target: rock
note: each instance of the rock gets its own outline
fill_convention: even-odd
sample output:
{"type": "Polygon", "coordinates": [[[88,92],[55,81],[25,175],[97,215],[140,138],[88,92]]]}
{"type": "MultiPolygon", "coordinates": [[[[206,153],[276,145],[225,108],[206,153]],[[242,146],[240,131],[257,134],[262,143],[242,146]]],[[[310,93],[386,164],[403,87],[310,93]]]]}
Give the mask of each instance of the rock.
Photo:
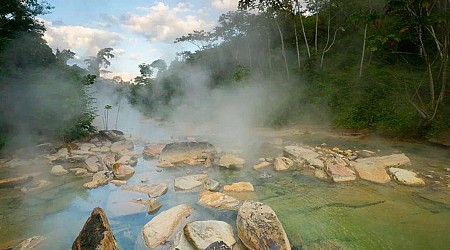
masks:
{"type": "Polygon", "coordinates": [[[323,180],[327,180],[328,178],[328,177],[325,171],[321,169],[318,169],[314,171],[315,178],[316,176],[319,179],[323,180]]]}
{"type": "Polygon", "coordinates": [[[190,243],[187,239],[183,231],[183,230],[179,232],[178,232],[175,238],[174,243],[174,247],[171,249],[176,250],[196,250],[190,243]]]}
{"type": "Polygon", "coordinates": [[[68,172],[67,170],[63,168],[64,167],[60,165],[56,165],[52,167],[51,172],[53,175],[57,176],[61,176],[67,174],[68,172]]]}
{"type": "Polygon", "coordinates": [[[119,163],[115,163],[113,166],[114,172],[113,172],[116,179],[120,179],[119,180],[128,178],[132,176],[135,172],[134,168],[128,165],[123,165],[119,163]]]}
{"type": "Polygon", "coordinates": [[[267,172],[264,171],[264,172],[260,174],[259,178],[262,179],[266,179],[274,177],[273,176],[267,172]]]}
{"type": "Polygon", "coordinates": [[[33,178],[33,176],[31,175],[22,175],[22,176],[10,178],[2,179],[0,179],[0,188],[11,188],[30,182],[33,178]]]}
{"type": "Polygon", "coordinates": [[[204,184],[208,179],[208,175],[206,174],[200,174],[196,175],[190,175],[182,177],[176,178],[174,182],[174,187],[178,190],[191,190],[195,188],[203,186],[204,184]]]}
{"type": "Polygon", "coordinates": [[[306,147],[292,146],[286,146],[283,151],[283,155],[297,163],[309,165],[314,167],[323,168],[324,166],[323,162],[317,157],[321,156],[318,153],[311,149],[306,147]]]}
{"type": "Polygon", "coordinates": [[[133,146],[133,142],[123,140],[125,141],[118,141],[113,143],[110,148],[111,152],[119,154],[123,154],[122,155],[129,151],[133,149],[134,145],[133,146]]]}
{"type": "Polygon", "coordinates": [[[186,237],[191,244],[197,249],[205,249],[209,247],[213,243],[217,241],[221,241],[225,242],[229,246],[233,246],[236,242],[234,235],[232,226],[227,223],[222,221],[212,220],[206,221],[199,221],[191,222],[186,225],[183,230],[186,237]]]}
{"type": "Polygon", "coordinates": [[[84,225],[78,236],[73,243],[72,250],[96,249],[97,250],[118,250],[119,248],[105,213],[101,208],[97,207],[94,209],[84,225]]]}
{"type": "Polygon", "coordinates": [[[158,184],[146,185],[140,185],[126,186],[122,187],[122,190],[137,192],[143,193],[148,195],[149,197],[154,198],[161,196],[166,193],[168,189],[168,185],[165,183],[156,183],[158,184]]]}
{"type": "Polygon", "coordinates": [[[289,250],[291,249],[289,241],[281,223],[278,219],[275,213],[269,206],[259,202],[249,201],[245,201],[238,211],[237,219],[236,223],[238,235],[244,245],[249,249],[272,249],[289,250]]]}
{"type": "Polygon", "coordinates": [[[398,168],[389,168],[389,171],[392,176],[393,174],[394,179],[399,182],[406,185],[415,186],[423,186],[426,184],[425,183],[422,179],[417,177],[417,174],[411,171],[406,170],[398,168]]]}
{"type": "Polygon", "coordinates": [[[106,139],[112,142],[116,142],[125,140],[124,133],[120,131],[116,130],[100,130],[99,133],[99,135],[105,139],[106,139]]]}
{"type": "Polygon", "coordinates": [[[51,185],[51,182],[46,180],[39,180],[34,184],[28,187],[25,187],[21,189],[22,192],[27,193],[36,191],[44,188],[51,185]]]}
{"type": "Polygon", "coordinates": [[[127,184],[127,181],[123,180],[112,180],[109,182],[117,186],[121,186],[127,184]]]}
{"type": "Polygon", "coordinates": [[[87,172],[88,171],[84,168],[70,168],[69,171],[74,173],[77,176],[81,176],[86,174],[87,172]]]}
{"type": "Polygon", "coordinates": [[[238,168],[242,168],[245,166],[246,162],[245,160],[237,156],[230,154],[224,154],[219,160],[218,165],[222,167],[230,168],[231,167],[238,168]]]}
{"type": "Polygon", "coordinates": [[[335,158],[331,159],[326,160],[326,166],[328,175],[330,175],[334,182],[339,182],[352,181],[356,179],[356,175],[354,171],[347,167],[347,163],[343,160],[339,158],[335,158]]]}
{"type": "Polygon", "coordinates": [[[33,237],[26,239],[22,241],[17,245],[10,250],[28,250],[37,249],[42,242],[46,240],[47,239],[43,236],[33,236],[33,237]]]}
{"type": "Polygon", "coordinates": [[[94,173],[99,171],[101,164],[97,156],[94,156],[87,158],[85,161],[87,168],[88,171],[94,173]]]}
{"type": "Polygon", "coordinates": [[[362,179],[381,184],[386,183],[390,181],[390,177],[386,172],[385,168],[389,167],[408,166],[411,164],[410,159],[406,155],[402,154],[395,154],[386,156],[378,157],[372,157],[359,159],[352,163],[352,165],[358,173],[361,178],[362,179]]]}
{"type": "Polygon", "coordinates": [[[225,242],[221,241],[218,241],[214,242],[204,249],[207,250],[231,250],[233,249],[229,247],[225,242]]]}
{"type": "Polygon", "coordinates": [[[175,165],[196,165],[205,164],[208,158],[217,153],[216,152],[215,147],[211,144],[207,142],[184,141],[182,142],[178,142],[170,143],[165,146],[161,152],[158,166],[163,167],[171,167],[175,165]]]}
{"type": "Polygon", "coordinates": [[[171,236],[182,220],[190,216],[192,209],[190,206],[182,204],[162,212],[156,216],[146,224],[144,226],[142,230],[142,234],[146,245],[149,248],[155,248],[165,243],[167,239],[171,236]]]}
{"type": "Polygon", "coordinates": [[[85,183],[83,186],[86,188],[91,189],[96,188],[100,186],[105,185],[110,181],[112,180],[112,173],[108,171],[100,171],[96,173],[93,175],[91,182],[85,183]]]}
{"type": "Polygon", "coordinates": [[[200,193],[199,199],[199,203],[205,206],[222,209],[231,210],[237,210],[237,209],[239,205],[239,201],[235,198],[224,194],[219,192],[213,192],[206,190],[205,190],[200,193]]]}
{"type": "Polygon", "coordinates": [[[56,156],[58,160],[66,160],[69,156],[69,152],[67,148],[63,148],[59,149],[57,153],[54,155],[56,156]]]}
{"type": "Polygon", "coordinates": [[[56,153],[56,147],[51,143],[42,143],[35,146],[39,154],[52,154],[56,153]]]}
{"type": "Polygon", "coordinates": [[[84,155],[93,156],[96,154],[93,152],[81,150],[71,150],[70,154],[71,153],[73,155],[84,155]]]}
{"type": "Polygon", "coordinates": [[[266,161],[263,161],[259,163],[254,165],[253,168],[253,169],[258,170],[264,168],[265,168],[271,165],[272,164],[266,161]]]}
{"type": "Polygon", "coordinates": [[[276,157],[274,160],[274,169],[277,171],[283,171],[287,170],[294,165],[294,161],[288,158],[284,157],[276,157]]]}
{"type": "Polygon", "coordinates": [[[143,152],[143,156],[147,158],[158,158],[165,146],[165,144],[154,144],[152,145],[148,145],[144,148],[143,152]]]}
{"type": "Polygon", "coordinates": [[[219,189],[220,183],[217,181],[213,179],[208,179],[206,183],[204,184],[204,188],[207,190],[214,191],[218,191],[219,189]]]}
{"type": "Polygon", "coordinates": [[[361,151],[356,151],[356,152],[359,158],[360,157],[365,158],[370,157],[374,157],[372,156],[376,155],[376,153],[372,151],[368,150],[359,150],[361,151]]]}
{"type": "Polygon", "coordinates": [[[137,199],[133,199],[132,202],[146,206],[147,212],[149,214],[157,212],[162,206],[162,204],[155,198],[150,198],[149,200],[145,200],[141,198],[137,199]]]}
{"type": "Polygon", "coordinates": [[[225,185],[224,187],[224,191],[229,192],[239,192],[254,191],[254,188],[252,184],[248,182],[239,182],[229,185],[225,185]]]}

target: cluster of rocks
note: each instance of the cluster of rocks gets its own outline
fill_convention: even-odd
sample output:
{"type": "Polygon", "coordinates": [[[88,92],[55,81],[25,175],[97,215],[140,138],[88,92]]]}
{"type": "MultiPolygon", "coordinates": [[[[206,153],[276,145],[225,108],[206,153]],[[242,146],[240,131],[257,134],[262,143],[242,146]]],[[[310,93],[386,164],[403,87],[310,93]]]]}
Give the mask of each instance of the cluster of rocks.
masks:
{"type": "Polygon", "coordinates": [[[330,179],[335,182],[355,181],[359,175],[359,179],[381,184],[388,183],[393,179],[402,184],[413,186],[421,186],[425,185],[425,181],[414,172],[403,168],[411,167],[411,160],[404,154],[395,154],[383,156],[376,156],[376,153],[368,150],[355,151],[351,150],[341,150],[338,148],[327,148],[326,146],[314,147],[303,145],[288,145],[283,148],[283,153],[272,160],[272,158],[261,158],[259,162],[253,166],[253,169],[258,170],[273,166],[274,171],[283,171],[297,169],[309,169],[313,170],[316,177],[324,180],[330,179]]]}

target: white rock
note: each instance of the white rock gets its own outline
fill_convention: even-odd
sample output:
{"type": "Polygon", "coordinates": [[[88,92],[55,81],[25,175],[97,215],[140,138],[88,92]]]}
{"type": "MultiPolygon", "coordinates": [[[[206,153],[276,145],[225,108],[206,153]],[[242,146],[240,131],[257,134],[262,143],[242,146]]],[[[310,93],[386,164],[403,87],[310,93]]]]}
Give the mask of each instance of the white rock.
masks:
{"type": "Polygon", "coordinates": [[[389,172],[393,175],[394,179],[403,184],[413,186],[423,186],[426,184],[425,183],[421,178],[417,177],[417,174],[411,171],[405,170],[406,169],[394,168],[389,168],[389,172]]]}
{"type": "Polygon", "coordinates": [[[67,174],[68,172],[63,166],[59,165],[56,165],[52,167],[51,172],[54,175],[59,176],[67,174]]]}
{"type": "Polygon", "coordinates": [[[232,247],[236,242],[234,235],[232,226],[226,222],[214,220],[208,220],[206,221],[197,221],[188,223],[184,228],[184,233],[189,242],[192,242],[193,246],[197,249],[206,249],[208,246],[217,241],[221,241],[225,242],[228,246],[232,247]]]}

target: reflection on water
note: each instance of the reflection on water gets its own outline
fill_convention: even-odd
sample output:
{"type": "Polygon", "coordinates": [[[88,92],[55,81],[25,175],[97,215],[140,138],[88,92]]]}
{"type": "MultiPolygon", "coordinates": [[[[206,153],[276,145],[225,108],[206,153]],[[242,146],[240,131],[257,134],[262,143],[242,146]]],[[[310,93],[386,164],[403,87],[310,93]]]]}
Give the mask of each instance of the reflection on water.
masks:
{"type": "MultiPolygon", "coordinates": [[[[166,169],[157,173],[156,161],[139,158],[135,174],[129,181],[129,185],[140,184],[142,179],[149,178],[148,184],[163,182],[169,184],[168,193],[158,198],[163,205],[159,212],[182,203],[190,205],[195,209],[189,220],[200,220],[215,219],[227,221],[235,227],[236,212],[205,208],[197,204],[198,191],[178,192],[173,189],[173,179],[188,174],[207,172],[213,178],[224,184],[240,181],[251,181],[255,187],[255,193],[250,198],[257,199],[271,206],[283,224],[294,249],[320,249],[333,246],[340,246],[346,249],[448,249],[450,243],[450,190],[444,188],[434,189],[432,185],[422,188],[401,186],[393,182],[386,185],[379,185],[361,181],[339,184],[321,181],[313,177],[307,170],[279,173],[267,170],[273,177],[269,179],[258,179],[260,173],[249,168],[238,171],[215,168],[193,167],[166,169]]],[[[99,206],[104,208],[119,245],[121,249],[146,249],[141,236],[141,228],[156,215],[147,214],[143,206],[129,202],[134,198],[148,198],[143,194],[125,191],[111,184],[92,190],[86,190],[81,186],[87,179],[67,175],[62,177],[49,177],[53,183],[46,191],[32,194],[23,194],[18,190],[0,190],[0,249],[6,248],[19,240],[36,235],[44,235],[47,239],[40,249],[66,249],[70,247],[94,207],[99,206]]],[[[402,151],[411,158],[414,170],[443,172],[445,167],[450,167],[448,151],[422,144],[400,143],[393,144],[380,140],[354,140],[309,134],[283,137],[284,141],[302,142],[312,145],[319,145],[325,141],[330,147],[353,148],[379,150],[383,153],[402,151]]],[[[282,153],[280,149],[264,147],[259,143],[252,142],[250,147],[241,149],[250,165],[257,161],[257,157],[268,156],[272,157],[282,153]]],[[[168,132],[160,132],[158,136],[153,135],[154,141],[168,138],[168,132]]],[[[141,151],[143,145],[138,145],[134,150],[141,151]]],[[[239,197],[244,200],[250,197],[239,197]]],[[[262,138],[267,141],[272,138],[262,138]]]]}

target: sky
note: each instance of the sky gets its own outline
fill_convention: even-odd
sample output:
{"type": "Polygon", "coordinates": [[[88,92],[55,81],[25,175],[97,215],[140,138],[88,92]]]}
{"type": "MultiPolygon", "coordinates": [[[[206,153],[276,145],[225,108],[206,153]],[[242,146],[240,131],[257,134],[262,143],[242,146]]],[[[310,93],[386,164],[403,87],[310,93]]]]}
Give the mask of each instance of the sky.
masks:
{"type": "Polygon", "coordinates": [[[138,65],[142,63],[150,63],[158,59],[162,59],[169,63],[175,59],[177,52],[196,49],[188,43],[172,43],[176,38],[196,30],[210,30],[214,28],[220,15],[237,9],[238,0],[208,0],[186,1],[118,0],[48,0],[46,1],[55,8],[50,13],[39,17],[44,22],[47,29],[44,38],[52,49],[69,49],[76,53],[76,59],[68,62],[85,68],[83,60],[91,56],[95,56],[98,50],[108,47],[112,47],[115,58],[110,60],[112,65],[107,69],[113,72],[105,77],[121,76],[125,80],[130,80],[139,74],[138,65]]]}

